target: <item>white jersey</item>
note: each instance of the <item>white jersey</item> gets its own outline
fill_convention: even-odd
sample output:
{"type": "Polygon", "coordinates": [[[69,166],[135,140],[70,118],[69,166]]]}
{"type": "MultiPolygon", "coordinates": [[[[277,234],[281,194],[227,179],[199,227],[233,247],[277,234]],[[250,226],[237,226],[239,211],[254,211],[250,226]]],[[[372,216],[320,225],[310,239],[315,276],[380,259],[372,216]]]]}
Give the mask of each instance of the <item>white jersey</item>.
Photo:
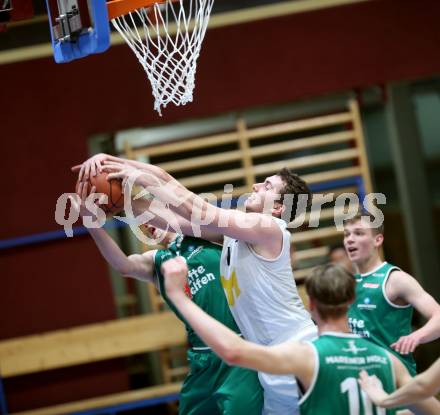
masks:
{"type": "Polygon", "coordinates": [[[255,252],[250,245],[245,242],[225,237],[220,265],[221,267],[222,283],[225,290],[230,308],[236,322],[245,338],[253,342],[264,345],[277,344],[297,336],[303,330],[310,329],[313,323],[309,314],[305,309],[297,290],[291,267],[290,254],[290,235],[287,229],[287,224],[279,218],[273,218],[283,231],[283,245],[280,255],[274,259],[266,259],[255,252]]]}

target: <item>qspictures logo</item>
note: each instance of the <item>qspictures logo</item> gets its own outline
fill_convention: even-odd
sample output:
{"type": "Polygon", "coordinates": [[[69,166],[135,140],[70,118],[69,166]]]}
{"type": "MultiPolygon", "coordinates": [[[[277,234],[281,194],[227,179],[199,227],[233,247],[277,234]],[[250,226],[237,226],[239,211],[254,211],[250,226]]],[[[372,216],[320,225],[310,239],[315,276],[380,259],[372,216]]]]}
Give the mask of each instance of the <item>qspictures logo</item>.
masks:
{"type": "MultiPolygon", "coordinates": [[[[150,245],[160,243],[163,239],[166,231],[171,230],[177,233],[183,233],[177,212],[182,205],[191,212],[190,223],[193,235],[200,238],[203,227],[212,224],[215,219],[219,228],[227,228],[230,224],[230,216],[226,211],[232,207],[233,184],[224,185],[224,193],[219,197],[211,193],[195,194],[187,192],[186,199],[179,190],[178,181],[163,183],[149,173],[134,171],[124,182],[124,206],[125,216],[115,215],[115,219],[128,225],[135,236],[143,243],[150,245]],[[162,224],[164,232],[159,232],[159,237],[151,238],[139,228],[142,224],[156,226],[158,222],[162,224]],[[139,178],[146,175],[150,184],[142,188],[140,192],[133,191],[138,186],[139,178]],[[205,201],[222,209],[204,209],[202,205],[205,201]]],[[[338,230],[342,232],[344,222],[356,216],[361,208],[372,216],[363,217],[373,229],[382,225],[384,218],[383,213],[376,205],[386,205],[386,196],[381,193],[369,193],[361,201],[356,193],[326,194],[315,193],[311,197],[306,194],[286,194],[282,195],[283,210],[280,218],[287,222],[290,229],[298,228],[307,223],[308,228],[318,228],[322,220],[332,221],[338,230]],[[329,204],[331,208],[323,209],[329,204]]],[[[73,237],[73,226],[80,218],[87,229],[100,228],[107,222],[107,217],[100,205],[108,202],[107,194],[97,193],[89,194],[83,201],[77,193],[64,193],[57,200],[55,212],[55,221],[64,228],[67,237],[73,237]]],[[[255,226],[271,226],[271,217],[275,204],[281,200],[281,194],[263,201],[259,212],[266,215],[242,215],[236,218],[235,225],[243,229],[255,226]]],[[[237,210],[246,211],[248,200],[254,201],[256,196],[252,193],[245,193],[236,198],[237,210]]]]}

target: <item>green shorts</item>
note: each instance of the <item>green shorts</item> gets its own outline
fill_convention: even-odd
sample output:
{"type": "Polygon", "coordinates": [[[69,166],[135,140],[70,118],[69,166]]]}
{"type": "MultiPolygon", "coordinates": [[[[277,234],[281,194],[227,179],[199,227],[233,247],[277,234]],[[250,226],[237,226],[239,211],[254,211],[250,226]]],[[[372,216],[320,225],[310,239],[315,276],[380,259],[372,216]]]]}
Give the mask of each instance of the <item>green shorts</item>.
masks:
{"type": "Polygon", "coordinates": [[[179,415],[214,415],[218,414],[233,415],[261,415],[263,404],[263,390],[258,379],[257,372],[247,369],[227,365],[210,350],[198,351],[189,350],[188,356],[190,371],[185,379],[181,392],[179,410],[179,415]]]}

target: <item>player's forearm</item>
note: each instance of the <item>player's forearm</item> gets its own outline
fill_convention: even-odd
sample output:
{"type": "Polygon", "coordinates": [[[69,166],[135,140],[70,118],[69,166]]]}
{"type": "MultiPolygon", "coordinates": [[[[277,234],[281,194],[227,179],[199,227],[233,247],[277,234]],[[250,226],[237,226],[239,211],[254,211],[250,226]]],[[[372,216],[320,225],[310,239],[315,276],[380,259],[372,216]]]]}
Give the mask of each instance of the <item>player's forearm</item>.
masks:
{"type": "Polygon", "coordinates": [[[408,409],[413,413],[417,415],[440,415],[440,403],[434,396],[429,398],[420,400],[419,401],[409,405],[407,405],[408,409]]]}
{"type": "Polygon", "coordinates": [[[149,165],[149,174],[141,175],[137,178],[137,184],[145,188],[156,198],[167,204],[167,207],[177,215],[190,223],[195,236],[200,237],[202,230],[215,235],[226,235],[252,244],[264,241],[269,244],[279,244],[282,239],[282,232],[279,226],[275,223],[270,215],[249,214],[235,210],[220,209],[189,190],[161,168],[149,165]]]}
{"type": "Polygon", "coordinates": [[[94,228],[87,229],[94,240],[98,248],[102,255],[105,259],[114,269],[122,274],[130,274],[131,268],[131,263],[128,258],[115,242],[105,230],[101,228],[94,229],[94,228]]]}
{"type": "Polygon", "coordinates": [[[132,203],[133,212],[137,218],[139,217],[147,211],[150,213],[146,219],[147,219],[145,223],[161,230],[171,230],[176,233],[189,235],[193,236],[189,222],[175,214],[156,198],[151,200],[141,199],[133,200],[132,203]]]}
{"type": "Polygon", "coordinates": [[[391,408],[402,405],[406,405],[426,399],[436,394],[440,386],[440,372],[440,360],[426,371],[416,376],[412,380],[380,401],[379,405],[387,408],[391,408]]]}
{"type": "Polygon", "coordinates": [[[156,198],[168,205],[169,208],[179,216],[187,220],[191,220],[193,211],[198,205],[203,203],[204,201],[182,185],[170,175],[162,169],[157,167],[158,166],[147,165],[148,167],[141,170],[146,174],[140,176],[137,180],[137,184],[138,184],[146,189],[156,198]],[[194,202],[197,198],[197,206],[195,206],[194,202]]]}
{"type": "Polygon", "coordinates": [[[420,344],[428,343],[437,339],[440,337],[440,313],[436,313],[428,320],[426,324],[419,329],[413,332],[413,335],[416,335],[420,340],[420,344]]]}
{"type": "Polygon", "coordinates": [[[422,399],[426,398],[426,397],[420,383],[415,379],[407,384],[403,386],[394,392],[383,398],[378,402],[379,406],[386,408],[393,408],[397,406],[409,404],[422,399]]]}
{"type": "MultiPolygon", "coordinates": [[[[200,226],[208,225],[214,225],[212,231],[215,235],[215,226],[218,221],[217,213],[218,208],[212,205],[205,200],[189,190],[164,170],[154,165],[143,163],[136,167],[147,174],[140,175],[135,182],[147,190],[158,200],[167,205],[167,208],[175,214],[183,233],[193,235],[198,237],[202,236],[200,226]],[[186,227],[189,223],[191,230],[186,227]]],[[[159,212],[158,216],[162,216],[159,212]]]]}

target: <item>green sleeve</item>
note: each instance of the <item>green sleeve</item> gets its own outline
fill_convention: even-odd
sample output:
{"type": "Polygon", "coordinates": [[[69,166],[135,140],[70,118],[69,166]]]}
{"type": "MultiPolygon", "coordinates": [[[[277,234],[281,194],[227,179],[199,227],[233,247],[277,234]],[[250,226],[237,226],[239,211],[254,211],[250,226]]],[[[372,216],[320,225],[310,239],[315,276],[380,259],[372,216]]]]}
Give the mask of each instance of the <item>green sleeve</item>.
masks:
{"type": "Polygon", "coordinates": [[[167,249],[162,249],[157,251],[154,257],[155,280],[155,284],[165,302],[172,311],[183,321],[183,317],[179,314],[178,310],[175,308],[173,303],[171,302],[166,294],[165,289],[164,282],[164,278],[161,272],[161,265],[166,261],[174,257],[175,255],[173,252],[167,249]]]}
{"type": "Polygon", "coordinates": [[[153,259],[154,259],[154,270],[156,275],[158,279],[162,277],[161,270],[161,265],[166,261],[174,256],[169,249],[158,249],[156,253],[153,259]]]}

